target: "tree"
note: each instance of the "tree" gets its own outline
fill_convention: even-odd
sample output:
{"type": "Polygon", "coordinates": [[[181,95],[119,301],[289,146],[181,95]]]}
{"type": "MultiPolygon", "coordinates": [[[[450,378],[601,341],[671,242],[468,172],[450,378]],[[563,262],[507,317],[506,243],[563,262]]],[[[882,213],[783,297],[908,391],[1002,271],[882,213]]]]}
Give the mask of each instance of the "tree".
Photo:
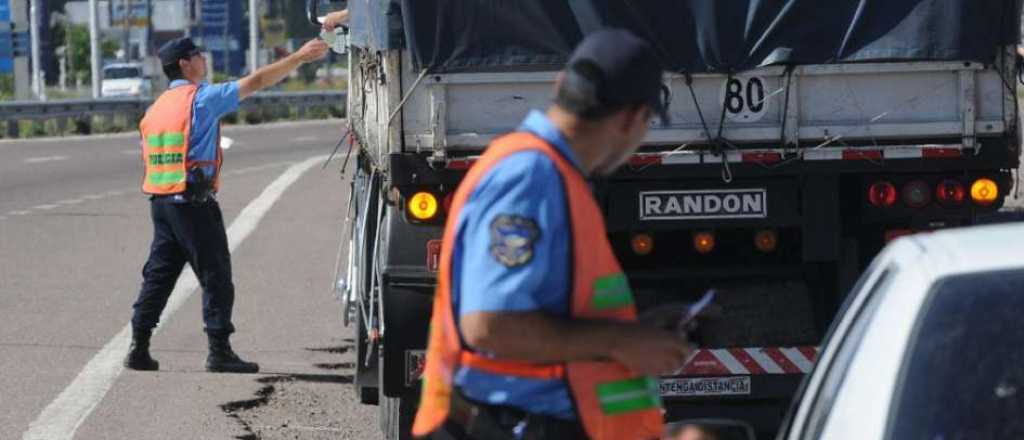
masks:
{"type": "MultiPolygon", "coordinates": [[[[90,38],[88,28],[84,26],[70,26],[67,31],[68,48],[70,60],[69,65],[69,76],[79,82],[91,82],[91,59],[90,38]]],[[[101,47],[101,58],[109,58],[113,57],[119,47],[118,43],[111,40],[103,40],[100,45],[101,47]]]]}

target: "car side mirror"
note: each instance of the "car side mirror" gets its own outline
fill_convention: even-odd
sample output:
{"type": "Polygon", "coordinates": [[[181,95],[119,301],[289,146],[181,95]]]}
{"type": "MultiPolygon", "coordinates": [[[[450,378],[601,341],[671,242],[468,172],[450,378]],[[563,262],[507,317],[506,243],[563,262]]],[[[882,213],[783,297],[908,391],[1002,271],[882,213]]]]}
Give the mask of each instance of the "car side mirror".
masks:
{"type": "Polygon", "coordinates": [[[661,440],[756,440],[756,436],[752,427],[748,423],[736,420],[720,419],[690,419],[669,423],[666,427],[666,436],[661,440]]]}

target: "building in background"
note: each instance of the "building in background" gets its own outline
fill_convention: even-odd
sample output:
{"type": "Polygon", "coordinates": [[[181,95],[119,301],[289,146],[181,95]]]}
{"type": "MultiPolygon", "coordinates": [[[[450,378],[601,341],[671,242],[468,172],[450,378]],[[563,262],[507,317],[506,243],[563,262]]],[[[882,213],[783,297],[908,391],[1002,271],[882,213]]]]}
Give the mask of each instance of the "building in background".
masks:
{"type": "Polygon", "coordinates": [[[248,25],[241,0],[201,0],[197,9],[197,24],[192,30],[192,37],[212,55],[214,72],[225,73],[231,76],[241,76],[246,70],[246,52],[248,48],[248,25]]]}

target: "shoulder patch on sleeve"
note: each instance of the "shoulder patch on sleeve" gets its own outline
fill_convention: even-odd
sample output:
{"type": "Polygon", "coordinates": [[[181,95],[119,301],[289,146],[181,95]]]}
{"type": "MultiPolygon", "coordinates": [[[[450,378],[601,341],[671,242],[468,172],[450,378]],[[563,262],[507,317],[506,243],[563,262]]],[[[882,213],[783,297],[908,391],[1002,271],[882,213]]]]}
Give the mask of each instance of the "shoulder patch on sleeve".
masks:
{"type": "Polygon", "coordinates": [[[504,266],[511,268],[522,266],[531,261],[534,255],[534,245],[541,233],[535,220],[517,215],[501,214],[494,219],[490,226],[491,237],[490,250],[495,259],[504,266]]]}

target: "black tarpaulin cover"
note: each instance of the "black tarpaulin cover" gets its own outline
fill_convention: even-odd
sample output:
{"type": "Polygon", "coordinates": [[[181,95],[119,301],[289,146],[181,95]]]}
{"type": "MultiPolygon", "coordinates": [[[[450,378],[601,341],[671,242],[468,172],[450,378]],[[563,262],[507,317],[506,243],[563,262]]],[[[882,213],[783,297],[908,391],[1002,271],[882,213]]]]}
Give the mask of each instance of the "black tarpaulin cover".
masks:
{"type": "Polygon", "coordinates": [[[866,61],[934,60],[993,61],[999,45],[1017,43],[1019,32],[1020,0],[401,0],[405,39],[417,69],[428,68],[433,72],[523,69],[538,70],[558,68],[584,33],[603,26],[625,27],[652,41],[671,71],[716,72],[740,71],[771,64],[813,64],[866,61]]]}

